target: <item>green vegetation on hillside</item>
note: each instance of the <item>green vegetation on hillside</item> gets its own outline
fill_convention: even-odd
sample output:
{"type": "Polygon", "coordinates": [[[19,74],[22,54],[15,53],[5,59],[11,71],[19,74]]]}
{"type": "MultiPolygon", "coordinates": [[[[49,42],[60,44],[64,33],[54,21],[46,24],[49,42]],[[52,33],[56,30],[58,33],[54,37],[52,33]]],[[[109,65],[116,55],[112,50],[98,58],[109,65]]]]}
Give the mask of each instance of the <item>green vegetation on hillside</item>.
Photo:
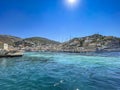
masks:
{"type": "Polygon", "coordinates": [[[15,42],[22,40],[21,38],[13,36],[7,35],[0,35],[0,41],[4,43],[6,43],[10,45],[14,45],[14,41],[15,42]]]}
{"type": "Polygon", "coordinates": [[[34,43],[37,44],[60,44],[60,43],[55,41],[44,38],[40,37],[33,37],[24,39],[25,41],[29,41],[34,43]]]}

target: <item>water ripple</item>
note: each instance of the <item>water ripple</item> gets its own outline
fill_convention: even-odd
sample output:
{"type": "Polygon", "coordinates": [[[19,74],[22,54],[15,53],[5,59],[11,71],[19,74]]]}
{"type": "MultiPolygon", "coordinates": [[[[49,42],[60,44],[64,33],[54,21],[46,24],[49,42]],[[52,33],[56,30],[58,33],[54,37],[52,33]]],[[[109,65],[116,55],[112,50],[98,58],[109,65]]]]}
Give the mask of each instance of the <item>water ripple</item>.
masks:
{"type": "Polygon", "coordinates": [[[30,53],[25,53],[25,55],[21,58],[1,58],[0,61],[0,90],[120,90],[120,57],[118,56],[120,53],[118,52],[98,54],[95,53],[91,55],[72,54],[68,53],[49,53],[34,52],[30,53]]]}

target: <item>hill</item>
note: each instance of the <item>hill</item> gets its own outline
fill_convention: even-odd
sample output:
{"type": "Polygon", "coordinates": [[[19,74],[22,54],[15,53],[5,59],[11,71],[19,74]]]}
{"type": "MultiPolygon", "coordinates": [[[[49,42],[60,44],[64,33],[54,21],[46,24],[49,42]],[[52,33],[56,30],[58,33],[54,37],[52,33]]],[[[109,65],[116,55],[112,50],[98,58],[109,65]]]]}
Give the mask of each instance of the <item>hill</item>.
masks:
{"type": "Polygon", "coordinates": [[[21,38],[15,36],[5,35],[0,35],[0,42],[9,44],[10,45],[14,45],[14,41],[15,42],[22,40],[21,38]]]}
{"type": "Polygon", "coordinates": [[[51,44],[49,45],[53,44],[51,45],[56,44],[54,45],[61,44],[59,42],[51,40],[46,38],[38,37],[32,37],[23,39],[15,36],[7,35],[0,35],[0,42],[2,43],[6,43],[12,46],[14,46],[18,47],[19,45],[23,45],[23,47],[26,46],[32,47],[34,44],[35,46],[44,45],[42,46],[46,45],[51,44]]]}
{"type": "Polygon", "coordinates": [[[94,34],[94,35],[78,38],[74,38],[64,43],[60,46],[60,50],[70,52],[82,52],[97,51],[110,51],[108,50],[113,51],[120,50],[120,38],[111,36],[104,36],[99,34],[94,34]]]}
{"type": "Polygon", "coordinates": [[[25,51],[37,51],[41,50],[46,51],[56,51],[56,47],[61,43],[45,38],[39,37],[30,37],[32,38],[27,38],[22,40],[22,41],[15,42],[15,45],[16,47],[20,47],[24,48],[25,51]]]}
{"type": "Polygon", "coordinates": [[[22,39],[18,37],[7,35],[0,35],[0,43],[6,43],[12,46],[16,46],[15,47],[20,49],[24,48],[26,50],[34,51],[34,50],[38,51],[36,50],[54,51],[58,51],[71,52],[87,52],[104,51],[120,51],[120,39],[119,37],[109,36],[105,36],[98,34],[93,34],[95,35],[90,35],[90,36],[74,38],[66,42],[62,43],[45,38],[39,37],[32,37],[24,39],[22,39]]]}
{"type": "Polygon", "coordinates": [[[26,41],[32,42],[38,45],[40,44],[44,44],[42,45],[47,44],[61,44],[59,42],[51,40],[46,38],[38,37],[33,37],[24,39],[26,41]]]}

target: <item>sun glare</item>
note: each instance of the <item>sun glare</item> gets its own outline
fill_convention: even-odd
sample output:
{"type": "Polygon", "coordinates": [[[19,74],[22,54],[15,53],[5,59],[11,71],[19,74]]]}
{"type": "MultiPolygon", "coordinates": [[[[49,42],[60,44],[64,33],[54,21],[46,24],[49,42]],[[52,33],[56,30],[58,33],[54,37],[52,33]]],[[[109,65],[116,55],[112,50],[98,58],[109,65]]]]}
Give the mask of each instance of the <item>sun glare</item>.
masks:
{"type": "Polygon", "coordinates": [[[67,0],[68,4],[76,4],[77,2],[77,0],[67,0]]]}
{"type": "Polygon", "coordinates": [[[78,6],[80,0],[65,0],[65,3],[68,8],[74,8],[78,6]]]}

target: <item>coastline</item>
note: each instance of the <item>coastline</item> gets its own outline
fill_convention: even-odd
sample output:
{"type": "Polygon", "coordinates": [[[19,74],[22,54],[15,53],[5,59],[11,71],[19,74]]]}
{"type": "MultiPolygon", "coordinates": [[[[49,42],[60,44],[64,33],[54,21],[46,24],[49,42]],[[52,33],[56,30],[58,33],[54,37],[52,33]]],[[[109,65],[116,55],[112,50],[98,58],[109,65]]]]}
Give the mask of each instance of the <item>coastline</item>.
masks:
{"type": "Polygon", "coordinates": [[[24,55],[22,51],[17,51],[19,50],[15,51],[10,51],[0,50],[0,58],[4,58],[5,56],[5,58],[10,57],[22,57],[24,55]]]}
{"type": "Polygon", "coordinates": [[[8,36],[2,35],[1,38],[6,40],[2,42],[1,41],[0,53],[0,57],[12,57],[23,56],[23,51],[26,52],[40,52],[38,51],[47,52],[56,52],[73,53],[91,53],[91,52],[95,53],[112,52],[120,52],[120,38],[118,37],[108,36],[104,36],[99,34],[95,34],[90,36],[75,38],[68,40],[70,41],[62,42],[62,43],[54,41],[49,39],[38,37],[33,37],[25,39],[22,39],[18,38],[17,39],[17,40],[10,39],[12,38],[16,39],[16,38],[17,37],[12,36],[8,36]],[[10,44],[11,43],[13,44],[10,44]]]}
{"type": "MultiPolygon", "coordinates": [[[[89,54],[93,53],[91,54],[96,53],[105,53],[116,52],[120,52],[120,48],[116,48],[118,49],[106,49],[99,51],[94,51],[96,50],[91,51],[87,50],[89,51],[85,50],[87,51],[64,51],[60,50],[62,51],[54,50],[42,50],[28,51],[24,51],[24,52],[48,52],[61,53],[71,53],[84,54],[89,54]]],[[[10,58],[15,57],[22,57],[24,54],[22,50],[21,52],[21,50],[15,50],[17,51],[12,52],[14,51],[10,52],[12,51],[6,51],[6,54],[4,50],[4,54],[0,55],[0,58],[7,58],[12,57],[10,58]]],[[[1,50],[0,52],[1,54],[1,50]]]]}

